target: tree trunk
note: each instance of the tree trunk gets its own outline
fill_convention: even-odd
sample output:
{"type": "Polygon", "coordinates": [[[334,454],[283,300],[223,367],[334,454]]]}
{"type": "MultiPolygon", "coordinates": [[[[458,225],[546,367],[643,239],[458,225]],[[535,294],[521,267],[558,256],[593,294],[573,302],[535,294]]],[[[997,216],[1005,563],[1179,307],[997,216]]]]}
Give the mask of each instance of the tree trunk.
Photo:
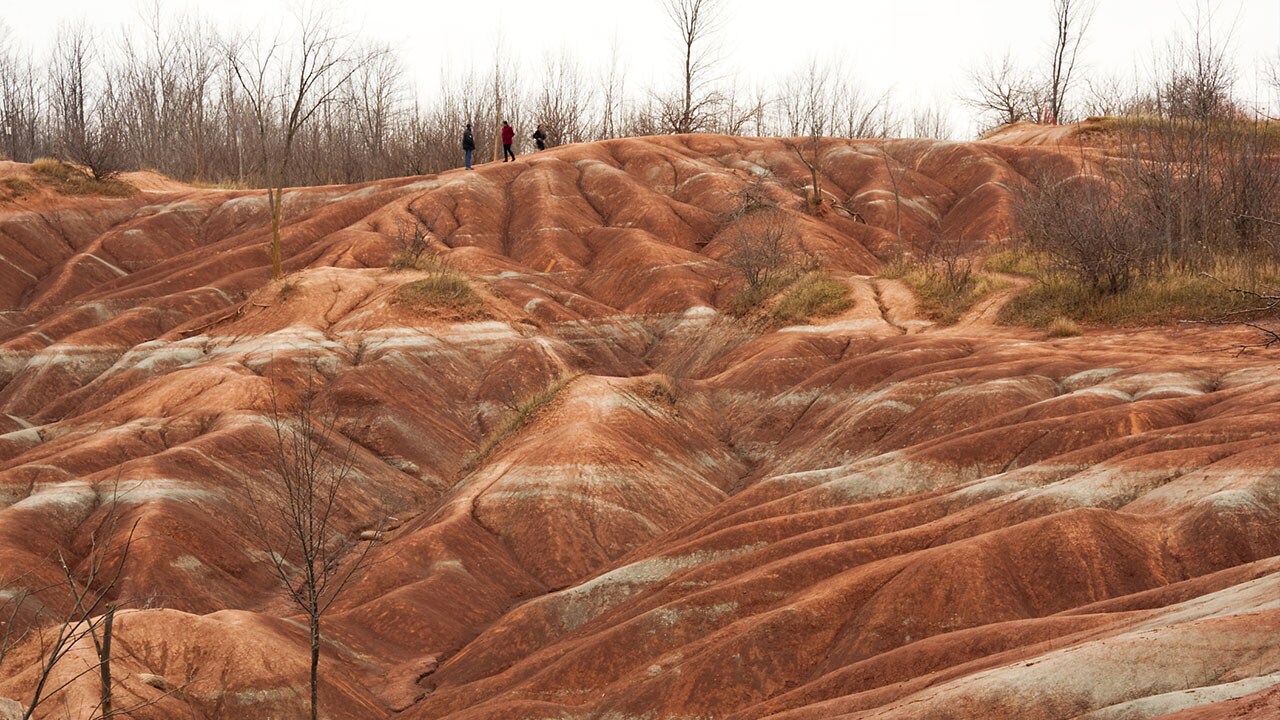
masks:
{"type": "Polygon", "coordinates": [[[100,696],[101,716],[102,720],[109,720],[114,714],[113,707],[111,665],[111,646],[114,616],[116,609],[114,605],[108,605],[106,611],[103,622],[103,634],[99,652],[100,696]]]}
{"type": "Polygon", "coordinates": [[[684,101],[679,131],[682,133],[687,133],[691,132],[692,118],[692,76],[693,72],[692,59],[692,40],[686,42],[685,63],[685,86],[684,101]]]}
{"type": "Polygon", "coordinates": [[[903,241],[901,213],[901,197],[897,179],[891,165],[889,154],[885,150],[884,155],[884,161],[889,174],[894,194],[896,223],[897,249],[899,259],[905,256],[905,249],[903,241]]]}
{"type": "Polygon", "coordinates": [[[279,183],[275,189],[269,189],[269,196],[271,200],[271,226],[272,230],[271,249],[272,279],[277,280],[283,278],[282,265],[281,232],[283,183],[279,183]]]}
{"type": "Polygon", "coordinates": [[[318,668],[321,646],[320,619],[318,610],[313,610],[310,619],[311,643],[310,674],[310,720],[318,720],[318,668]]]}
{"type": "MultiPolygon", "coordinates": [[[[495,107],[495,132],[493,142],[493,161],[496,163],[499,159],[503,116],[501,90],[500,84],[501,78],[499,69],[495,67],[494,93],[495,107]]],[[[505,153],[502,158],[505,160],[505,153]]]]}
{"type": "Polygon", "coordinates": [[[809,167],[812,179],[812,193],[809,199],[809,210],[810,214],[815,214],[822,203],[822,197],[819,183],[818,160],[818,151],[819,153],[817,138],[815,137],[812,145],[813,151],[813,160],[809,167]]]}

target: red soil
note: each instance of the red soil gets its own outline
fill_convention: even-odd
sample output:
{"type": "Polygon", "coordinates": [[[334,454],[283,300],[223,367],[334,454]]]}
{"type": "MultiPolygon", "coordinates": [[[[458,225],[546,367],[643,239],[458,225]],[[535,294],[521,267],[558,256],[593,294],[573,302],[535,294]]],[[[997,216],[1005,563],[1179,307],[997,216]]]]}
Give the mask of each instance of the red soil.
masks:
{"type": "MultiPolygon", "coordinates": [[[[1220,329],[1099,330],[1064,341],[991,325],[989,308],[943,334],[914,316],[900,285],[868,278],[896,246],[896,209],[884,153],[898,178],[907,240],[942,231],[978,248],[1009,236],[1011,193],[1065,168],[1080,153],[1019,137],[1008,142],[830,141],[822,146],[829,203],[817,218],[802,214],[808,170],[782,141],[695,136],[633,139],[561,148],[505,165],[358,186],[299,189],[286,194],[285,282],[269,282],[266,202],[261,192],[202,190],[163,184],[127,199],[26,197],[0,203],[0,593],[55,581],[58,553],[78,563],[115,487],[137,536],[117,595],[136,606],[117,620],[119,697],[158,700],[135,718],[299,716],[306,701],[306,632],[264,565],[248,525],[241,480],[269,481],[271,377],[290,399],[313,366],[354,450],[354,491],[342,498],[342,531],[355,534],[389,522],[369,568],[328,617],[321,700],[328,718],[1153,718],[1274,717],[1280,675],[1280,388],[1276,354],[1235,355],[1244,333],[1220,329]],[[853,288],[854,307],[814,325],[759,332],[724,319],[738,280],[724,261],[735,239],[725,217],[755,177],[786,212],[798,243],[853,288]],[[486,319],[462,321],[395,301],[396,290],[427,272],[387,270],[414,219],[429,229],[429,249],[467,277],[484,300],[486,319]],[[523,399],[563,376],[573,377],[555,399],[470,469],[475,452],[523,399]]],[[[29,701],[38,646],[25,643],[0,664],[0,696],[29,701]]],[[[65,691],[72,717],[87,717],[98,689],[89,675],[65,691]]],[[[84,647],[56,671],[65,680],[86,666],[84,647]]]]}

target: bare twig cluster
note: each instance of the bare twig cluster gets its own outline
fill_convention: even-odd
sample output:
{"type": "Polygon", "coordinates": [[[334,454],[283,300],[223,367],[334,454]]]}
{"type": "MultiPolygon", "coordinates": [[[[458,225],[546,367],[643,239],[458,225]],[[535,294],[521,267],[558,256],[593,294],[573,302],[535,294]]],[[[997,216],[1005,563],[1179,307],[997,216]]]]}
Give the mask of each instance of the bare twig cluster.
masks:
{"type": "Polygon", "coordinates": [[[1141,213],[1137,206],[1142,200],[1123,185],[1096,175],[1080,174],[1065,179],[1047,183],[1023,196],[1019,203],[1018,214],[1023,231],[1036,248],[1048,254],[1064,270],[1074,275],[1077,281],[1103,294],[1114,294],[1128,289],[1137,274],[1153,260],[1149,234],[1143,232],[1141,213]]]}
{"type": "MultiPolygon", "coordinates": [[[[246,480],[242,487],[250,509],[248,519],[251,532],[258,541],[270,567],[289,599],[307,617],[310,643],[310,718],[318,718],[319,661],[323,645],[322,620],[337,600],[365,568],[372,545],[339,530],[339,519],[353,469],[353,443],[337,430],[338,414],[319,407],[318,369],[311,364],[304,385],[289,402],[284,399],[274,376],[271,384],[272,476],[265,484],[246,480]]],[[[381,533],[380,527],[371,533],[375,540],[381,533]]]]}
{"type": "Polygon", "coordinates": [[[113,676],[113,660],[129,656],[127,650],[122,656],[116,637],[116,621],[119,611],[143,601],[123,594],[126,565],[138,536],[138,521],[128,522],[124,515],[125,497],[118,479],[112,484],[110,494],[102,499],[94,529],[88,535],[87,548],[58,548],[50,559],[57,569],[57,579],[33,586],[35,579],[31,574],[5,579],[5,585],[15,587],[0,606],[0,668],[4,665],[11,650],[22,645],[34,649],[37,658],[30,695],[23,698],[21,718],[29,720],[83,680],[96,681],[99,701],[90,709],[91,716],[102,720],[128,716],[181,690],[175,687],[122,705],[115,696],[119,681],[113,676]]]}

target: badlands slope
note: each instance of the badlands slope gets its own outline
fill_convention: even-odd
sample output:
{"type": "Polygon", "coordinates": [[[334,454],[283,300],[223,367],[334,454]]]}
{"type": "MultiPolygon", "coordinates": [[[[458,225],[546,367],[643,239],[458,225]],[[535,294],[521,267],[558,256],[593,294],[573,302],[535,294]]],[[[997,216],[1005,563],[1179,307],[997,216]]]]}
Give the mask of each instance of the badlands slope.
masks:
{"type": "MultiPolygon", "coordinates": [[[[114,596],[131,607],[117,618],[117,707],[153,699],[135,718],[298,718],[306,704],[306,628],[271,577],[249,526],[243,484],[270,481],[272,378],[287,405],[312,376],[353,450],[353,479],[340,504],[340,530],[351,536],[387,525],[371,565],[328,616],[321,696],[327,718],[735,718],[1273,718],[1280,710],[1280,357],[1232,351],[1247,336],[1221,329],[1095,330],[1063,341],[992,325],[987,311],[940,329],[917,317],[905,287],[873,276],[897,243],[893,179],[900,186],[905,240],[921,244],[940,234],[975,250],[1011,234],[1010,199],[1022,188],[1069,172],[1082,151],[1016,137],[980,143],[828,141],[821,148],[828,208],[820,218],[801,213],[807,169],[782,141],[682,135],[571,146],[468,172],[287,193],[284,284],[269,281],[263,194],[162,185],[127,199],[22,197],[0,206],[0,599],[57,580],[59,555],[81,565],[113,500],[136,538],[114,596]],[[853,308],[812,325],[765,329],[732,321],[724,312],[740,281],[724,260],[736,236],[732,213],[753,183],[781,207],[798,243],[852,288],[853,308]],[[483,317],[465,318],[396,301],[396,289],[427,274],[387,269],[414,220],[428,229],[429,250],[466,275],[485,303],[483,317]],[[477,463],[477,450],[527,397],[561,378],[570,379],[552,402],[477,463]]],[[[29,700],[38,648],[27,642],[0,665],[0,697],[29,700]]],[[[62,693],[48,717],[88,718],[98,691],[87,676],[62,693]]],[[[70,680],[91,650],[80,647],[54,674],[70,680]]],[[[65,611],[66,597],[49,590],[39,602],[65,611]]]]}

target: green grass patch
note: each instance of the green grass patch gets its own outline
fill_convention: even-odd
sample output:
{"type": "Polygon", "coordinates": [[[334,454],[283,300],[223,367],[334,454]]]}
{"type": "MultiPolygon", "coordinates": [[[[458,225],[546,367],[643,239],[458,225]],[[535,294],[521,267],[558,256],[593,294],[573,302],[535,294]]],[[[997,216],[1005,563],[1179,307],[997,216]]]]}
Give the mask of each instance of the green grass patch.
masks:
{"type": "Polygon", "coordinates": [[[39,158],[31,165],[35,180],[62,195],[73,196],[88,196],[92,195],[114,197],[129,197],[139,192],[132,185],[117,179],[97,180],[77,167],[53,158],[39,158]]]}
{"type": "Polygon", "coordinates": [[[513,412],[509,415],[485,437],[475,451],[464,459],[462,470],[465,474],[480,466],[502,443],[519,431],[535,418],[537,414],[554,400],[570,383],[582,374],[563,375],[553,380],[540,390],[521,400],[513,412]]]}
{"type": "Polygon", "coordinates": [[[834,279],[827,273],[820,271],[813,271],[801,276],[785,289],[770,314],[777,323],[790,325],[807,323],[812,318],[837,314],[851,307],[853,303],[849,296],[850,292],[847,285],[834,279]]]}
{"type": "Polygon", "coordinates": [[[1113,294],[1099,294],[1068,276],[1057,273],[1045,275],[1002,309],[1000,319],[1002,323],[1047,328],[1063,320],[1080,323],[1118,327],[1135,327],[1165,325],[1181,321],[1210,320],[1252,307],[1253,301],[1243,294],[1231,292],[1231,288],[1256,290],[1280,287],[1280,270],[1273,266],[1251,269],[1242,261],[1221,261],[1211,272],[1198,272],[1174,267],[1140,276],[1126,291],[1113,294]]]}

